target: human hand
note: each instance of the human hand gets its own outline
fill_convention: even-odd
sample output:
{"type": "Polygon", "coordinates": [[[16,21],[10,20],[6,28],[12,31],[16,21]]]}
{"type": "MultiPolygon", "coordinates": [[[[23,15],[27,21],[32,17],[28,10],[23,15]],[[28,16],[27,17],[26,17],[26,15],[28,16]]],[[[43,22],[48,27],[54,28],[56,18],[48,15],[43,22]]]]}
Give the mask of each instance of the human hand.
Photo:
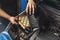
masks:
{"type": "Polygon", "coordinates": [[[17,17],[10,17],[9,20],[12,24],[18,24],[17,21],[18,21],[17,17]]]}
{"type": "Polygon", "coordinates": [[[28,0],[28,3],[26,9],[26,13],[33,14],[34,14],[34,11],[36,7],[35,2],[32,0],[28,0]]]}

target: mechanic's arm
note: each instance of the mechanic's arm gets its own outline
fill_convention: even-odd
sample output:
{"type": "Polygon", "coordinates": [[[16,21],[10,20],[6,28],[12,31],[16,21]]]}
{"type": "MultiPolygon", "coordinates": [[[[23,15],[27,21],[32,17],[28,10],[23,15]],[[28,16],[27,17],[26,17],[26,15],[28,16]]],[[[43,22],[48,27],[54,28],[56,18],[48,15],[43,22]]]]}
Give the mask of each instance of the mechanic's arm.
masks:
{"type": "Polygon", "coordinates": [[[5,18],[9,20],[12,24],[18,24],[16,23],[18,22],[14,21],[18,19],[9,15],[4,11],[0,8],[0,16],[5,18]]]}
{"type": "Polygon", "coordinates": [[[27,6],[26,9],[26,13],[32,14],[30,13],[34,14],[34,11],[36,6],[34,0],[28,0],[27,6]]]}

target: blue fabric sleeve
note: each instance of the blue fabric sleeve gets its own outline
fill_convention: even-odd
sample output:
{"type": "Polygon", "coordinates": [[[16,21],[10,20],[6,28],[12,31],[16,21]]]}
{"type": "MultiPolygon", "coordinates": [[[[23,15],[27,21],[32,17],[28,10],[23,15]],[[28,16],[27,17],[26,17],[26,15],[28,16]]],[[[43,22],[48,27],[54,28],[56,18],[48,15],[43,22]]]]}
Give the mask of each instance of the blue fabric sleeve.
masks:
{"type": "Polygon", "coordinates": [[[12,40],[12,39],[8,33],[8,32],[5,31],[1,33],[0,36],[0,40],[12,40]]]}

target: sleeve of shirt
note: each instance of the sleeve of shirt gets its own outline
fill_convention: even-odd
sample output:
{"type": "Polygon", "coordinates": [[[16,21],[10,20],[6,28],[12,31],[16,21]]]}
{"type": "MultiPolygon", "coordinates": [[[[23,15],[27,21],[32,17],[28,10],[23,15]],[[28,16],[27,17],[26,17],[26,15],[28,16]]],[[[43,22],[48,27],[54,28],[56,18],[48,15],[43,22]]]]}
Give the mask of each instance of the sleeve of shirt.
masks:
{"type": "Polygon", "coordinates": [[[8,32],[4,31],[1,33],[0,34],[0,40],[12,40],[12,39],[9,34],[8,32]]]}

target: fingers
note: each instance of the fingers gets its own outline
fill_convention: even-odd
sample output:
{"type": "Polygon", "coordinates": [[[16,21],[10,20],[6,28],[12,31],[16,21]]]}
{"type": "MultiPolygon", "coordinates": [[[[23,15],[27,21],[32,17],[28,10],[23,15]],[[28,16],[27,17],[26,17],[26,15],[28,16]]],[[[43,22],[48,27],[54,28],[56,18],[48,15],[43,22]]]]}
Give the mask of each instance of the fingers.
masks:
{"type": "Polygon", "coordinates": [[[15,17],[10,17],[10,22],[13,24],[19,24],[17,22],[17,18],[15,17]]]}
{"type": "Polygon", "coordinates": [[[26,13],[31,14],[31,10],[32,12],[31,8],[32,9],[31,6],[32,5],[27,4],[26,11],[26,13]]]}
{"type": "Polygon", "coordinates": [[[34,13],[36,6],[32,4],[29,4],[28,2],[26,9],[26,13],[30,14],[30,15],[34,14],[34,13]]]}
{"type": "Polygon", "coordinates": [[[15,24],[17,25],[17,23],[18,22],[14,21],[10,23],[15,24]]]}
{"type": "Polygon", "coordinates": [[[26,13],[28,13],[28,8],[29,10],[28,6],[29,8],[28,4],[26,8],[26,13]]]}
{"type": "Polygon", "coordinates": [[[32,4],[32,12],[34,15],[34,11],[35,9],[33,5],[32,4]]]}
{"type": "Polygon", "coordinates": [[[19,24],[17,23],[18,19],[16,16],[13,21],[14,21],[14,24],[19,24]]]}
{"type": "Polygon", "coordinates": [[[29,8],[29,14],[31,15],[32,10],[30,9],[32,9],[32,5],[30,5],[29,8]]]}

